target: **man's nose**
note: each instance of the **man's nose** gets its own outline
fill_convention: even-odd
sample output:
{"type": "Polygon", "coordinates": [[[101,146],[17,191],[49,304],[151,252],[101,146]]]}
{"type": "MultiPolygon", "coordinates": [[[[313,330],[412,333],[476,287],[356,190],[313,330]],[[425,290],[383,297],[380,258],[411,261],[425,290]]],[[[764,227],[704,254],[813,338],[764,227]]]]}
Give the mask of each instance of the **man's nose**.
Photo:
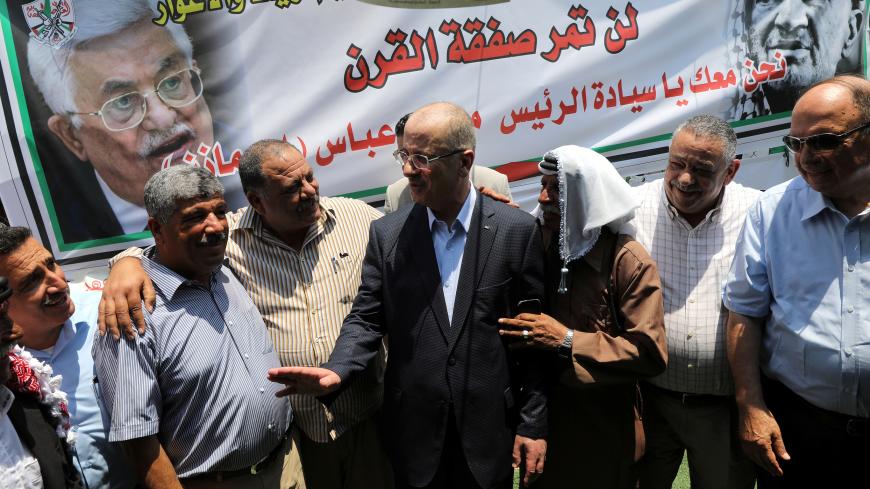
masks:
{"type": "Polygon", "coordinates": [[[690,168],[680,173],[677,179],[678,183],[685,188],[685,187],[689,187],[695,184],[695,179],[693,173],[690,168]]]}
{"type": "Polygon", "coordinates": [[[775,24],[786,31],[791,31],[797,28],[808,26],[810,11],[810,7],[802,0],[783,0],[776,9],[773,15],[775,24]]]}
{"type": "Polygon", "coordinates": [[[543,188],[539,194],[538,201],[538,203],[542,205],[546,205],[550,203],[551,201],[549,194],[549,193],[546,188],[543,188]]]}
{"type": "Polygon", "coordinates": [[[410,162],[405,162],[402,166],[402,172],[405,177],[410,178],[419,174],[419,170],[415,167],[410,162]]]}
{"type": "Polygon", "coordinates": [[[303,198],[312,199],[317,192],[317,185],[316,180],[308,181],[307,179],[303,179],[302,184],[300,188],[300,194],[303,198]]]}
{"type": "Polygon", "coordinates": [[[216,214],[212,212],[206,218],[205,233],[218,233],[225,232],[226,228],[225,221],[219,218],[218,218],[216,214]]]}
{"type": "Polygon", "coordinates": [[[46,275],[47,291],[48,293],[53,294],[65,290],[68,286],[63,273],[58,266],[53,270],[48,270],[46,275]]]}
{"type": "Polygon", "coordinates": [[[165,104],[155,92],[146,98],[146,103],[147,111],[142,122],[142,128],[145,130],[164,130],[170,128],[175,124],[178,114],[175,109],[165,104]]]}

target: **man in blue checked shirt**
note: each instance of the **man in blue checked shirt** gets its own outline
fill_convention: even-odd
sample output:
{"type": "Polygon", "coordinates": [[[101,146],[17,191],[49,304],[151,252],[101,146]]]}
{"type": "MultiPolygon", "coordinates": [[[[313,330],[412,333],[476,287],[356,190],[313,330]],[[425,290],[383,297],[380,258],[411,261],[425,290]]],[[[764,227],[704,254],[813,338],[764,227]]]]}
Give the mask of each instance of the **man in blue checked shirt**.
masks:
{"type": "Polygon", "coordinates": [[[153,312],[144,312],[147,330],[132,340],[117,341],[107,335],[94,339],[94,355],[97,373],[111,422],[109,441],[122,442],[144,483],[151,488],[279,488],[305,487],[290,477],[291,443],[287,433],[292,417],[289,402],[274,396],[280,387],[265,380],[267,371],[280,364],[260,315],[237,278],[222,265],[227,238],[226,206],[222,186],[209,171],[183,164],[156,173],[145,186],[145,203],[156,245],[146,249],[141,263],[153,281],[158,295],[153,312]]]}

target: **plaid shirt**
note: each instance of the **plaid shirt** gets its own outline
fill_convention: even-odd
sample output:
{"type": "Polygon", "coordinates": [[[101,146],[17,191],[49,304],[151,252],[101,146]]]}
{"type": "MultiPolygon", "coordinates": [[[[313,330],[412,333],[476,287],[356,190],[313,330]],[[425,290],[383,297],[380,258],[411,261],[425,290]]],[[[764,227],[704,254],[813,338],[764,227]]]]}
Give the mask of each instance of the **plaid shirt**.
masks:
{"type": "Polygon", "coordinates": [[[722,305],[722,288],[731,264],[737,239],[748,208],[761,192],[734,183],[728,184],[720,204],[708,213],[704,220],[693,229],[668,201],[663,186],[663,180],[657,180],[638,187],[644,201],[636,213],[637,240],[647,248],[658,266],[664,293],[665,319],[668,350],[668,367],[666,372],[650,380],[656,386],[680,392],[725,395],[733,394],[733,383],[727,363],[725,341],[726,312],[722,305]]]}

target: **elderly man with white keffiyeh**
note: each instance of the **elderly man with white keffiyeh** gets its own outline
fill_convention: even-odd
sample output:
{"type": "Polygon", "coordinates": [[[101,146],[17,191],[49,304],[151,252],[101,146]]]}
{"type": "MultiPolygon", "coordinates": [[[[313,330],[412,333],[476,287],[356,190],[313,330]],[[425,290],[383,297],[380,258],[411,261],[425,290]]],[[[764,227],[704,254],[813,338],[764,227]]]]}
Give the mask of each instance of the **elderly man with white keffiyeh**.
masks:
{"type": "Polygon", "coordinates": [[[502,334],[519,347],[533,347],[553,352],[554,385],[550,400],[548,455],[544,472],[536,488],[635,488],[634,462],[643,451],[643,435],[639,420],[640,401],[636,381],[662,372],[666,366],[667,350],[665,344],[662,291],[656,266],[645,249],[629,235],[623,234],[639,203],[631,189],[606,158],[589,149],[565,145],[547,153],[539,165],[542,187],[537,211],[543,223],[549,314],[521,314],[515,319],[502,319],[502,334]]]}

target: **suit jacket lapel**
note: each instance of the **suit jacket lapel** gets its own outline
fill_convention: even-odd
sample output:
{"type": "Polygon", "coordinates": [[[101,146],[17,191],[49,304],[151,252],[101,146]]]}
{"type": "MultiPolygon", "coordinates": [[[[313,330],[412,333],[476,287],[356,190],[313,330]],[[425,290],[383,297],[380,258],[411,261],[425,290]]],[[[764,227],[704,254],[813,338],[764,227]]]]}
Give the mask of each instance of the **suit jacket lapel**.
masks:
{"type": "Polygon", "coordinates": [[[449,323],[435,252],[425,206],[415,204],[409,215],[411,234],[410,238],[406,243],[414,249],[398,249],[398,253],[406,253],[413,257],[416,273],[421,282],[422,291],[431,298],[430,307],[446,342],[448,337],[449,323]]]}
{"type": "Polygon", "coordinates": [[[492,218],[493,214],[492,204],[487,197],[478,194],[476,207],[472,217],[470,227],[467,233],[458,286],[455,299],[451,326],[449,334],[449,350],[454,346],[466,323],[467,316],[471,305],[474,301],[475,292],[480,282],[497,230],[497,225],[492,218]]]}

